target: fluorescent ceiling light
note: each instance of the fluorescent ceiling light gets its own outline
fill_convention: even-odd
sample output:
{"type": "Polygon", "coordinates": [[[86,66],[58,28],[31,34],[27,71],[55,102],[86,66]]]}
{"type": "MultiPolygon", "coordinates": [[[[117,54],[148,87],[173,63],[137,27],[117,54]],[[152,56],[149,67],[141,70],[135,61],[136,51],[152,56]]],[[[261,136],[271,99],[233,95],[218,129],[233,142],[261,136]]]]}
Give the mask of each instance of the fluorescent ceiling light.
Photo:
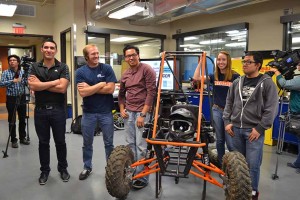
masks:
{"type": "Polygon", "coordinates": [[[147,47],[151,45],[149,44],[143,44],[138,46],[142,47],[147,47]]]}
{"type": "Polygon", "coordinates": [[[109,41],[118,42],[122,42],[129,41],[137,39],[138,38],[126,37],[119,37],[117,38],[112,39],[109,41]]]}
{"type": "Polygon", "coordinates": [[[17,5],[13,5],[5,4],[0,3],[0,16],[12,17],[14,14],[17,7],[17,5]]]}
{"type": "Polygon", "coordinates": [[[242,38],[237,40],[239,41],[237,42],[246,41],[246,38],[242,38]]]}
{"type": "Polygon", "coordinates": [[[191,37],[184,37],[184,41],[186,41],[198,39],[198,38],[194,36],[189,36],[191,37]]]}
{"type": "Polygon", "coordinates": [[[237,40],[242,39],[246,39],[246,35],[239,35],[241,36],[237,36],[231,37],[231,40],[237,40]]]}
{"type": "Polygon", "coordinates": [[[201,45],[195,44],[183,44],[185,45],[180,45],[180,47],[184,47],[195,48],[201,47],[201,45]]]}
{"type": "Polygon", "coordinates": [[[242,32],[232,33],[228,34],[228,36],[237,36],[246,35],[247,32],[245,31],[240,31],[242,32]]]}
{"type": "Polygon", "coordinates": [[[122,19],[127,17],[132,16],[144,10],[144,3],[138,2],[134,2],[130,4],[129,4],[123,8],[117,11],[110,14],[109,15],[108,17],[111,18],[118,19],[122,19]]]}
{"type": "Polygon", "coordinates": [[[300,37],[293,37],[292,39],[292,43],[300,43],[300,37]]]}
{"type": "Polygon", "coordinates": [[[235,43],[231,43],[225,44],[225,46],[230,47],[235,47],[246,46],[246,42],[239,42],[235,43]]]}
{"type": "Polygon", "coordinates": [[[291,28],[296,29],[300,29],[300,24],[293,24],[291,27],[291,28]]]}
{"type": "Polygon", "coordinates": [[[190,51],[194,51],[197,52],[202,50],[199,48],[195,49],[190,49],[190,51]]]}
{"type": "Polygon", "coordinates": [[[225,41],[221,39],[217,39],[213,40],[209,40],[201,41],[199,44],[207,45],[208,44],[224,43],[225,41]]]}
{"type": "Polygon", "coordinates": [[[230,30],[232,31],[227,31],[224,33],[231,34],[235,34],[240,32],[237,30],[230,30]]]}

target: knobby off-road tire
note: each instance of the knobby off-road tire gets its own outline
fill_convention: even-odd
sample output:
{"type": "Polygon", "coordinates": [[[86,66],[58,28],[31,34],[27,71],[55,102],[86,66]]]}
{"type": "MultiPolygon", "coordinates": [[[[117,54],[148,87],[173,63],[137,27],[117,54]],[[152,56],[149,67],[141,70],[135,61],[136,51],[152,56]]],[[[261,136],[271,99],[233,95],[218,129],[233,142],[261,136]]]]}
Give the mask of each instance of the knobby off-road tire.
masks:
{"type": "Polygon", "coordinates": [[[214,147],[208,147],[208,153],[209,159],[211,163],[218,167],[220,167],[219,161],[218,160],[218,156],[217,149],[214,147]]]}
{"type": "Polygon", "coordinates": [[[226,200],[251,200],[252,198],[252,193],[251,180],[248,166],[244,156],[240,153],[235,151],[231,152],[227,152],[223,157],[223,162],[222,167],[224,172],[227,179],[227,181],[225,181],[225,194],[226,200]]]}
{"type": "Polygon", "coordinates": [[[105,179],[106,183],[106,186],[108,191],[111,196],[121,199],[125,199],[131,188],[132,182],[132,174],[130,169],[130,165],[132,164],[134,160],[134,156],[132,151],[131,150],[128,146],[120,145],[122,146],[117,146],[112,152],[107,162],[105,179]]]}
{"type": "MultiPolygon", "coordinates": [[[[219,168],[221,168],[221,164],[218,159],[218,153],[216,147],[208,147],[208,153],[210,162],[219,168]]],[[[225,150],[225,154],[229,152],[226,148],[225,150]]]]}

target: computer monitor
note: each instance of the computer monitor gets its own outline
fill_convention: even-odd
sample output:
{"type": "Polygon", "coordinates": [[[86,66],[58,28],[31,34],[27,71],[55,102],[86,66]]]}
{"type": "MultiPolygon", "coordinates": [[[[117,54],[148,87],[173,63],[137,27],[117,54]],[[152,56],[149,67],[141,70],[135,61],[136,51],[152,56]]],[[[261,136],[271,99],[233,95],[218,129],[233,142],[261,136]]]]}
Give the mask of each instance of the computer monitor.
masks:
{"type": "MultiPolygon", "coordinates": [[[[167,90],[174,90],[174,77],[168,65],[165,60],[163,75],[162,80],[162,88],[160,89],[167,90]]],[[[144,63],[148,64],[153,68],[156,73],[156,83],[158,80],[160,68],[161,59],[141,59],[141,62],[144,63]]],[[[170,59],[168,62],[173,72],[174,68],[174,61],[170,59]]]]}

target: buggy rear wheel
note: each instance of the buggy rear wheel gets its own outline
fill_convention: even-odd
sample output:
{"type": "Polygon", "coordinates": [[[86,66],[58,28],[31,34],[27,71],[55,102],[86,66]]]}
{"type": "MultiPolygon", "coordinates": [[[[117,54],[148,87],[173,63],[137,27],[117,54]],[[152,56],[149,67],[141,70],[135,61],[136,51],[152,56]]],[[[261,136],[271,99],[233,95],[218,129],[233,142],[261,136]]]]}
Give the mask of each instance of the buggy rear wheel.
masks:
{"type": "Polygon", "coordinates": [[[122,145],[121,146],[117,146],[112,152],[107,162],[105,178],[106,186],[109,194],[114,197],[121,199],[125,199],[131,188],[132,182],[132,177],[133,171],[130,167],[134,160],[134,156],[132,151],[131,151],[130,147],[122,145]]]}
{"type": "Polygon", "coordinates": [[[244,156],[240,153],[236,151],[232,151],[234,152],[229,152],[224,155],[223,158],[223,162],[222,166],[225,173],[225,192],[226,200],[248,200],[252,199],[252,193],[251,180],[248,166],[244,156]]]}

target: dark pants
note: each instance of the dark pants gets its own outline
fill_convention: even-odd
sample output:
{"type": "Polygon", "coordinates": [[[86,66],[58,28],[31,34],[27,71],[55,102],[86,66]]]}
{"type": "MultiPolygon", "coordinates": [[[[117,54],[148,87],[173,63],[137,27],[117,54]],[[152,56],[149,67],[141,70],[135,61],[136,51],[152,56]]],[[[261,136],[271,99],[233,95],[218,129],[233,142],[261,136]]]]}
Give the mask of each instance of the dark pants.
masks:
{"type": "Polygon", "coordinates": [[[67,155],[66,142],[65,143],[66,121],[66,114],[65,110],[63,106],[59,107],[54,107],[53,109],[49,109],[36,107],[35,110],[34,120],[36,132],[39,139],[39,150],[40,166],[41,164],[40,170],[43,172],[49,173],[51,169],[50,168],[50,127],[52,130],[53,137],[55,144],[58,163],[57,168],[59,172],[67,168],[68,164],[66,159],[67,155]]]}
{"type": "Polygon", "coordinates": [[[26,136],[26,130],[25,132],[26,126],[26,121],[25,123],[26,115],[26,106],[25,95],[21,95],[23,96],[16,96],[18,97],[12,96],[7,96],[6,106],[8,113],[9,133],[10,131],[11,137],[11,142],[16,142],[18,141],[16,137],[16,112],[18,113],[19,125],[19,138],[20,140],[24,140],[26,136]]]}

